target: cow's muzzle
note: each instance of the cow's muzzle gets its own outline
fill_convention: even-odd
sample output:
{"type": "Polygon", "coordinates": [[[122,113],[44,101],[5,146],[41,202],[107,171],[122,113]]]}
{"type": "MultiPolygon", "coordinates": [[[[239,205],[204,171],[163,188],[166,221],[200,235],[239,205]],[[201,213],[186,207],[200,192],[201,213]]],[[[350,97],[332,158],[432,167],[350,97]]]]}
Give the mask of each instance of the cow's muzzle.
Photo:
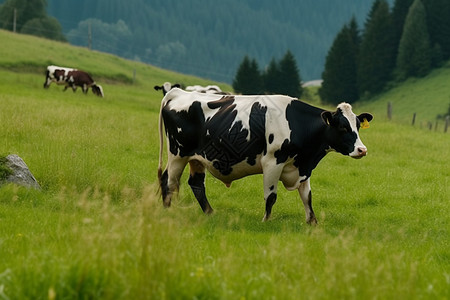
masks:
{"type": "Polygon", "coordinates": [[[358,147],[355,152],[356,152],[355,155],[352,155],[353,158],[359,159],[367,155],[367,148],[365,147],[358,147]]]}

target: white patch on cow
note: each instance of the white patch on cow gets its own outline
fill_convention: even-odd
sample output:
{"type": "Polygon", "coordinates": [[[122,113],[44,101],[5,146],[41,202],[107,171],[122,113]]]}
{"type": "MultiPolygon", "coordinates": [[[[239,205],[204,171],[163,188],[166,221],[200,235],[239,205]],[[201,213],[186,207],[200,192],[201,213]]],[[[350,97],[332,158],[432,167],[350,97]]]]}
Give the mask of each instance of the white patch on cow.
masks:
{"type": "Polygon", "coordinates": [[[354,157],[360,157],[358,149],[361,148],[366,148],[366,147],[362,142],[359,136],[359,133],[357,129],[357,125],[356,116],[352,111],[352,107],[350,104],[346,103],[342,103],[337,106],[337,108],[341,110],[345,118],[349,121],[352,131],[356,134],[357,138],[354,145],[354,149],[350,154],[349,152],[349,156],[354,157]]]}
{"type": "Polygon", "coordinates": [[[285,188],[289,191],[290,191],[298,189],[302,181],[306,180],[309,177],[305,176],[301,176],[300,177],[298,168],[293,165],[294,161],[294,159],[290,159],[284,166],[280,178],[285,188]]]}
{"type": "MultiPolygon", "coordinates": [[[[260,96],[235,96],[236,100],[235,102],[236,106],[237,114],[236,118],[232,125],[234,125],[237,121],[241,121],[244,129],[249,130],[247,140],[250,140],[250,114],[252,106],[257,103],[263,108],[267,109],[265,118],[266,120],[265,128],[273,128],[275,132],[266,132],[266,134],[272,133],[274,136],[274,141],[271,145],[281,145],[286,138],[282,133],[290,132],[288,123],[285,117],[286,106],[294,99],[286,96],[276,95],[262,95],[260,96]]],[[[266,140],[269,138],[266,135],[266,140]]],[[[289,138],[288,134],[287,138],[289,138]]]]}
{"type": "Polygon", "coordinates": [[[166,82],[163,84],[163,88],[165,92],[171,91],[169,90],[172,88],[172,84],[170,82],[166,82]]]}

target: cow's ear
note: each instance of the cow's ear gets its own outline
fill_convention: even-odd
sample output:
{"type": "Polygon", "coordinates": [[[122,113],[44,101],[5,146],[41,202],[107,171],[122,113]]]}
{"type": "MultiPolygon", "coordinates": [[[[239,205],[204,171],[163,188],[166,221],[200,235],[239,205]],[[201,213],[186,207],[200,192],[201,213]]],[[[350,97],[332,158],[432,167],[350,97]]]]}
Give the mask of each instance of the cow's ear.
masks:
{"type": "Polygon", "coordinates": [[[369,113],[363,113],[357,116],[360,122],[364,122],[364,120],[368,120],[366,121],[369,122],[373,119],[373,116],[369,113]]]}
{"type": "Polygon", "coordinates": [[[332,116],[332,112],[329,111],[325,111],[321,113],[322,120],[323,120],[325,124],[330,125],[332,121],[333,115],[332,116]]]}
{"type": "Polygon", "coordinates": [[[164,87],[160,86],[154,86],[154,89],[157,91],[162,89],[164,87]]]}

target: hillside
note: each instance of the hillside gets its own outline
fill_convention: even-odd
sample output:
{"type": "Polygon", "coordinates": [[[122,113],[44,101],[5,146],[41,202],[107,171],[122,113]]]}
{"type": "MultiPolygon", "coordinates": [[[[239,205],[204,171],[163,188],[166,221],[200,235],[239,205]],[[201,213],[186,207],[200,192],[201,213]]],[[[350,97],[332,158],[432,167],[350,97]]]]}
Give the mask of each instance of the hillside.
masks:
{"type": "MultiPolygon", "coordinates": [[[[2,44],[9,46],[0,48],[0,69],[4,69],[21,72],[29,72],[42,74],[42,82],[44,82],[44,74],[47,66],[53,64],[61,66],[73,67],[87,71],[99,82],[103,81],[112,83],[133,84],[145,90],[151,96],[152,94],[160,96],[160,94],[153,90],[153,86],[162,84],[166,81],[177,82],[187,85],[196,84],[204,85],[211,84],[213,81],[161,69],[150,65],[134,61],[123,59],[111,54],[107,54],[96,51],[91,51],[85,48],[73,46],[66,43],[57,42],[26,35],[15,34],[8,31],[0,30],[0,37],[2,44]]],[[[230,86],[226,84],[213,82],[225,90],[231,90],[230,86]]]]}
{"type": "MultiPolygon", "coordinates": [[[[445,66],[439,69],[433,71],[425,77],[420,79],[412,78],[365,102],[356,103],[356,107],[361,107],[372,112],[383,120],[387,120],[387,106],[390,101],[393,109],[392,118],[393,121],[405,124],[411,124],[414,112],[416,115],[416,127],[425,127],[429,121],[434,125],[438,115],[443,115],[448,112],[450,101],[450,89],[447,83],[450,81],[450,61],[445,66]]],[[[443,120],[440,120],[441,131],[443,128],[443,120]]]]}
{"type": "Polygon", "coordinates": [[[158,191],[157,169],[159,148],[158,121],[161,93],[153,90],[153,85],[167,80],[193,84],[207,81],[86,49],[32,37],[0,31],[0,39],[7,47],[0,47],[0,158],[13,152],[23,158],[43,189],[28,189],[12,185],[0,186],[0,296],[5,299],[296,299],[444,299],[448,296],[450,260],[450,216],[448,209],[450,170],[446,164],[450,155],[449,134],[413,128],[397,118],[408,118],[410,102],[419,111],[434,114],[428,107],[439,105],[445,97],[432,92],[447,94],[448,70],[444,68],[423,79],[405,83],[372,102],[355,105],[354,112],[359,113],[367,109],[376,115],[369,129],[361,130],[361,137],[369,151],[368,156],[358,160],[333,153],[328,154],[314,171],[311,180],[313,205],[319,224],[314,227],[306,225],[303,205],[296,191],[288,192],[279,183],[278,198],[270,221],[261,223],[264,210],[262,175],[249,176],[235,181],[230,189],[207,173],[206,192],[215,211],[212,215],[204,216],[188,184],[189,170],[182,175],[180,189],[170,208],[164,210],[158,191]],[[105,98],[66,91],[55,85],[43,90],[44,68],[49,63],[80,67],[92,73],[105,92],[105,98]],[[383,113],[386,100],[394,101],[394,122],[385,121],[383,113]],[[137,75],[133,82],[133,69],[137,75]]]}

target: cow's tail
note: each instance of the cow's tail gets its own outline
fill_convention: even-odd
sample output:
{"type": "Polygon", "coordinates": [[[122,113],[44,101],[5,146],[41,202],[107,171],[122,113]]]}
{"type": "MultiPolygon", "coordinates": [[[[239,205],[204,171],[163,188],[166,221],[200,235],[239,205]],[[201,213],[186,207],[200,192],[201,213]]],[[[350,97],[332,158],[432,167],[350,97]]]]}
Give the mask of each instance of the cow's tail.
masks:
{"type": "Polygon", "coordinates": [[[92,88],[93,93],[98,96],[103,97],[104,97],[104,95],[103,90],[101,85],[97,85],[96,83],[93,83],[92,88]]]}
{"type": "Polygon", "coordinates": [[[160,145],[159,154],[158,175],[158,179],[161,187],[162,168],[163,160],[164,135],[163,137],[163,128],[162,111],[166,101],[165,102],[166,97],[165,96],[162,100],[160,109],[158,126],[159,134],[159,141],[160,145]]]}
{"type": "Polygon", "coordinates": [[[167,104],[171,100],[176,97],[178,88],[174,88],[176,89],[172,89],[162,98],[159,116],[158,130],[159,128],[159,140],[160,144],[159,155],[158,176],[159,182],[161,188],[161,180],[163,172],[163,158],[164,138],[164,134],[163,130],[164,124],[163,119],[163,115],[162,113],[164,108],[167,104]]]}

